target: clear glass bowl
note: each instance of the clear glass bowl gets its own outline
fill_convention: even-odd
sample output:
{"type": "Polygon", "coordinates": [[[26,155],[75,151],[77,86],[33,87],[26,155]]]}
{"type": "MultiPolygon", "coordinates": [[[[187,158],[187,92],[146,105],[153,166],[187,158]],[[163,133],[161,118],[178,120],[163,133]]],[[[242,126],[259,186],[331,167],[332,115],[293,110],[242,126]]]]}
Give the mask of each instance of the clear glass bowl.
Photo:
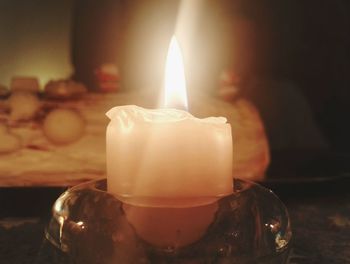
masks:
{"type": "Polygon", "coordinates": [[[98,264],[123,263],[234,263],[240,264],[247,263],[286,263],[291,243],[292,235],[288,213],[285,206],[272,191],[252,182],[235,179],[233,189],[233,194],[225,197],[217,198],[212,204],[188,208],[145,208],[126,204],[106,192],[106,179],[100,179],[75,186],[61,195],[54,204],[51,219],[45,233],[47,241],[70,263],[98,264]]]}

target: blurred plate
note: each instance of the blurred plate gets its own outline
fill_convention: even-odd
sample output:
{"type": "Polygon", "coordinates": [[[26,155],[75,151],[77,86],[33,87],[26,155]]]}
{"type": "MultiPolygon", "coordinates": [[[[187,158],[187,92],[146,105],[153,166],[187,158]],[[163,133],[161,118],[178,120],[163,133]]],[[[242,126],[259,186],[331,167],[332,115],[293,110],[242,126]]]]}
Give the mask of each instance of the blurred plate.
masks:
{"type": "Polygon", "coordinates": [[[267,173],[267,178],[262,184],[278,192],[278,193],[285,192],[283,193],[295,192],[295,188],[297,188],[299,194],[306,192],[310,193],[324,191],[322,190],[333,191],[340,191],[346,188],[346,186],[350,181],[350,154],[345,153],[306,151],[285,151],[273,152],[271,156],[272,161],[267,173]]]}

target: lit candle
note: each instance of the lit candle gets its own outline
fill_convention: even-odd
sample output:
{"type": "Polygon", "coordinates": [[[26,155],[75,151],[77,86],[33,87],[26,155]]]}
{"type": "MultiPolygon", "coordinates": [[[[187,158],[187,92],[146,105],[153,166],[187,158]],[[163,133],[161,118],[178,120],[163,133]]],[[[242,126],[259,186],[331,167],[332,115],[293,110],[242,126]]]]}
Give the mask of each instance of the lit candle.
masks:
{"type": "MultiPolygon", "coordinates": [[[[107,128],[107,171],[108,191],[126,203],[124,209],[128,220],[143,239],[157,246],[182,246],[193,242],[200,238],[214,218],[217,207],[216,201],[220,197],[232,193],[232,142],[231,127],[223,117],[210,117],[203,119],[198,119],[186,111],[172,108],[167,108],[151,110],[132,105],[113,107],[107,114],[111,120],[107,128]]],[[[165,85],[165,107],[187,108],[185,80],[180,50],[175,38],[173,38],[169,49],[166,68],[165,85]]]]}
{"type": "MultiPolygon", "coordinates": [[[[115,107],[108,111],[107,115],[111,120],[107,129],[107,169],[108,191],[122,198],[132,198],[135,203],[165,203],[166,201],[184,199],[180,202],[203,203],[205,197],[209,197],[226,195],[232,192],[232,142],[231,127],[223,117],[211,117],[203,119],[198,119],[186,111],[168,108],[151,110],[132,105],[115,107]],[[163,198],[156,202],[156,198],[163,198]],[[137,197],[142,199],[136,202],[137,197]]],[[[182,102],[182,107],[187,108],[186,89],[180,50],[174,37],[169,48],[166,70],[165,85],[165,106],[178,105],[182,102]]]]}

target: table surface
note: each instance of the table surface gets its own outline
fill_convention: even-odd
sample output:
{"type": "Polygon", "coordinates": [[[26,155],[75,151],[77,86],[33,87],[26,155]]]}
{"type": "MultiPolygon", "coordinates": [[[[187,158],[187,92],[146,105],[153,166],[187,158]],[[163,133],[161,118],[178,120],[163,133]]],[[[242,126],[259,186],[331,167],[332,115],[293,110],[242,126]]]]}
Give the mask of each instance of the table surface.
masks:
{"type": "MultiPolygon", "coordinates": [[[[347,189],[349,185],[349,179],[334,184],[291,186],[278,186],[272,187],[285,203],[289,211],[293,230],[293,246],[289,263],[300,264],[304,263],[313,264],[339,264],[350,263],[350,193],[347,189]]],[[[62,190],[57,189],[41,190],[42,194],[34,189],[38,197],[38,201],[28,190],[22,189],[22,195],[33,198],[28,200],[38,211],[24,212],[10,215],[8,210],[2,210],[0,216],[0,255],[1,263],[7,264],[18,263],[35,263],[39,254],[44,252],[44,230],[50,212],[49,207],[62,190]]],[[[11,192],[5,193],[11,200],[11,192]]],[[[14,198],[12,205],[16,207],[16,202],[14,198]]],[[[1,193],[4,197],[4,189],[1,193]]],[[[7,202],[2,199],[2,203],[7,202]]],[[[17,195],[13,194],[20,200],[17,195]]]]}

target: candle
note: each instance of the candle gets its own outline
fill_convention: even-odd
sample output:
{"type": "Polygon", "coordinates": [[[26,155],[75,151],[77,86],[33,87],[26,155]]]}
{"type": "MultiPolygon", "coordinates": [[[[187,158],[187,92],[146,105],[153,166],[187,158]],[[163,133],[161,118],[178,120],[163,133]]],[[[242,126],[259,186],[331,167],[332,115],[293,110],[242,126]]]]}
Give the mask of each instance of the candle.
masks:
{"type": "Polygon", "coordinates": [[[150,110],[135,106],[115,107],[106,114],[112,119],[107,130],[107,166],[108,188],[109,192],[124,197],[200,198],[224,195],[232,192],[232,168],[231,129],[224,118],[217,118],[197,119],[185,111],[173,109],[150,110]]]}
{"type": "MultiPolygon", "coordinates": [[[[231,127],[223,117],[210,117],[202,119],[196,118],[186,111],[166,108],[150,110],[136,106],[130,105],[116,107],[107,112],[107,116],[111,119],[107,129],[107,169],[108,191],[124,199],[131,198],[137,203],[163,203],[182,199],[181,203],[206,203],[205,198],[226,195],[232,192],[232,142],[231,127]]],[[[165,85],[166,90],[165,94],[167,106],[180,104],[181,99],[185,108],[187,103],[183,67],[179,47],[173,37],[169,50],[166,70],[165,85]]]]}
{"type": "MultiPolygon", "coordinates": [[[[116,196],[127,204],[124,208],[127,217],[141,237],[149,242],[159,246],[168,246],[171,240],[175,245],[182,245],[190,243],[199,238],[213,219],[217,206],[215,202],[218,198],[232,193],[232,142],[231,127],[223,117],[210,117],[202,119],[196,118],[186,111],[170,108],[155,109],[151,110],[132,105],[115,107],[108,111],[107,115],[111,120],[107,128],[107,171],[108,191],[116,196]],[[164,219],[161,221],[152,221],[150,215],[155,219],[164,219]]],[[[165,89],[165,103],[167,107],[173,106],[186,108],[187,102],[184,74],[181,55],[179,47],[173,37],[169,50],[166,68],[165,89]]]]}

